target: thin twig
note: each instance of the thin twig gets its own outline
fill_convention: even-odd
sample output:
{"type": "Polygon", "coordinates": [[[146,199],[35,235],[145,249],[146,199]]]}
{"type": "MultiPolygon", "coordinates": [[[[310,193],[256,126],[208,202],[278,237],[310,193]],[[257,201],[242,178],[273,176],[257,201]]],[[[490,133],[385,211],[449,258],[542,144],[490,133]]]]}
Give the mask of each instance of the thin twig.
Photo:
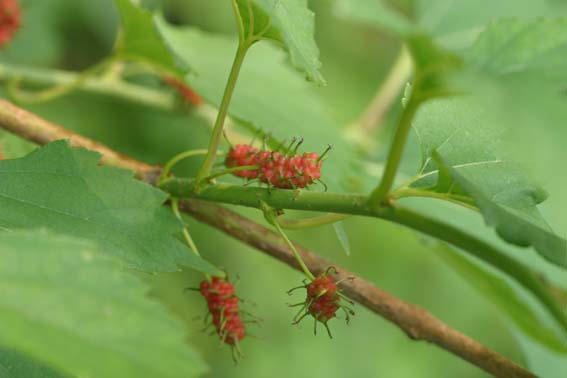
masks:
{"type": "MultiPolygon", "coordinates": [[[[333,265],[337,270],[336,280],[353,277],[353,280],[346,279],[341,285],[345,294],[352,299],[395,324],[413,340],[423,340],[434,344],[473,364],[496,377],[509,378],[532,378],[536,376],[496,352],[445,324],[420,307],[403,301],[375,286],[369,282],[311,252],[300,245],[294,244],[312,273],[318,274],[333,265]]],[[[0,100],[0,126],[31,141],[42,144],[61,139],[70,139],[74,145],[94,150],[103,154],[103,163],[133,170],[139,178],[150,184],[154,183],[161,169],[126,157],[103,145],[73,133],[40,118],[3,100],[0,100]]],[[[243,242],[258,249],[296,269],[300,268],[294,256],[278,234],[232,211],[212,203],[195,200],[179,202],[181,210],[243,242]]]]}
{"type": "Polygon", "coordinates": [[[161,168],[156,166],[152,166],[128,157],[117,152],[104,145],[77,134],[37,116],[36,115],[14,105],[6,100],[0,99],[0,126],[5,129],[30,141],[42,145],[61,139],[68,139],[72,146],[82,147],[99,152],[102,156],[102,163],[134,171],[137,177],[148,183],[153,183],[159,176],[161,172],[161,168]]]}

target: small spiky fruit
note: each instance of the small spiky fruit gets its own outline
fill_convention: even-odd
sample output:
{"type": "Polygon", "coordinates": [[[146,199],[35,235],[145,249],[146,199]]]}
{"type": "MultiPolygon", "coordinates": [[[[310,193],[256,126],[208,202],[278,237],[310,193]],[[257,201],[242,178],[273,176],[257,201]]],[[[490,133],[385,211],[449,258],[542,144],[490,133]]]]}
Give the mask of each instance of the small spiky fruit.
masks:
{"type": "Polygon", "coordinates": [[[202,97],[197,94],[193,89],[181,81],[173,77],[167,76],[163,78],[164,82],[170,86],[176,89],[183,99],[189,104],[194,105],[200,105],[203,101],[202,97]]]}
{"type": "Polygon", "coordinates": [[[340,298],[337,286],[332,277],[324,273],[322,273],[307,285],[307,302],[310,303],[307,310],[315,319],[323,323],[324,323],[333,318],[340,307],[340,298]]]}
{"type": "Polygon", "coordinates": [[[279,152],[271,151],[266,151],[258,154],[256,160],[259,167],[259,176],[260,181],[281,189],[287,189],[304,188],[314,183],[314,181],[321,178],[321,172],[322,163],[317,153],[304,153],[300,155],[288,156],[279,152]]]}
{"type": "Polygon", "coordinates": [[[205,298],[209,312],[212,317],[212,321],[215,328],[222,341],[230,345],[237,345],[246,335],[245,325],[240,316],[239,300],[235,293],[234,285],[230,282],[220,277],[213,277],[211,281],[205,280],[200,283],[200,289],[201,295],[205,298]]]}
{"type": "Polygon", "coordinates": [[[336,314],[339,309],[343,309],[348,324],[351,315],[354,315],[354,311],[342,302],[342,298],[351,304],[354,304],[341,294],[337,284],[342,281],[336,282],[329,273],[337,271],[331,266],[324,272],[320,274],[310,282],[304,281],[304,285],[295,288],[287,292],[290,294],[297,289],[305,288],[307,292],[305,301],[297,304],[291,305],[292,307],[301,306],[301,308],[293,320],[293,324],[297,324],[306,316],[311,315],[315,321],[315,333],[317,322],[322,323],[325,327],[330,337],[332,337],[330,330],[327,323],[333,318],[337,317],[336,314]]]}
{"type": "MultiPolygon", "coordinates": [[[[225,161],[225,166],[228,168],[241,167],[253,165],[257,165],[257,159],[258,149],[250,145],[244,144],[238,144],[231,147],[227,154],[225,161]]],[[[258,177],[259,171],[256,169],[252,170],[248,170],[238,171],[233,172],[233,175],[244,178],[249,179],[254,179],[258,177]]]]}
{"type": "Polygon", "coordinates": [[[19,29],[21,22],[21,12],[20,7],[17,0],[0,0],[0,47],[2,47],[8,43],[12,39],[15,32],[19,29]]]}
{"type": "Polygon", "coordinates": [[[289,147],[285,152],[260,150],[250,145],[244,144],[239,144],[231,147],[225,159],[225,167],[230,168],[249,166],[256,166],[259,168],[232,172],[235,176],[244,178],[249,180],[256,179],[273,187],[281,189],[299,189],[308,187],[321,178],[321,170],[323,163],[323,158],[330,146],[321,157],[318,153],[310,153],[296,154],[297,148],[301,142],[293,150],[289,147]]]}

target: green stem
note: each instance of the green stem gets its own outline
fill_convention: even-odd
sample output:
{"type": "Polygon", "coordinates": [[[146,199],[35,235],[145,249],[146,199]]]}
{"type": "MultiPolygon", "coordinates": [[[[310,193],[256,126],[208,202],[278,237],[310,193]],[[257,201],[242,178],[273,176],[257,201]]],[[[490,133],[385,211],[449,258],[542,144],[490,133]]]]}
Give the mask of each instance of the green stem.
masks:
{"type": "Polygon", "coordinates": [[[205,178],[204,181],[209,182],[214,179],[221,176],[228,174],[230,174],[241,171],[250,170],[255,170],[259,169],[259,166],[255,165],[248,165],[246,166],[241,166],[229,168],[216,172],[205,178]]]}
{"type": "MultiPolygon", "coordinates": [[[[179,108],[175,96],[161,91],[149,89],[146,87],[116,80],[107,80],[95,77],[87,77],[77,90],[90,93],[99,94],[119,99],[128,101],[156,109],[166,111],[173,111],[179,108]]],[[[57,70],[32,68],[19,65],[18,66],[2,63],[0,66],[0,81],[8,82],[14,79],[19,78],[22,84],[38,86],[61,86],[70,85],[77,82],[79,74],[73,72],[57,70]]]]}
{"type": "Polygon", "coordinates": [[[294,255],[294,256],[300,267],[306,276],[312,281],[316,278],[315,277],[308,268],[297,250],[294,245],[287,236],[275,218],[272,223],[285,242],[289,247],[294,255]]]}
{"type": "Polygon", "coordinates": [[[247,52],[252,43],[248,40],[240,42],[237,50],[235,56],[233,63],[227,82],[221,103],[214,126],[208,149],[208,153],[196,177],[198,182],[202,182],[206,177],[210,175],[221,139],[222,139],[222,132],[226,116],[227,116],[230,103],[242,65],[247,52]]]}
{"type": "Polygon", "coordinates": [[[30,92],[22,91],[19,87],[21,79],[20,77],[14,76],[8,86],[9,94],[15,101],[27,103],[38,103],[51,101],[67,94],[82,86],[87,80],[112,63],[114,59],[110,58],[111,59],[106,59],[75,76],[73,81],[55,85],[52,87],[34,92],[30,92]]]}
{"type": "Polygon", "coordinates": [[[456,204],[478,212],[479,211],[478,207],[473,203],[469,197],[460,196],[446,193],[440,193],[427,190],[416,189],[414,188],[404,187],[397,189],[391,193],[391,199],[398,199],[410,197],[420,197],[437,199],[442,200],[456,204]]]}
{"type": "Polygon", "coordinates": [[[337,222],[351,217],[351,215],[345,214],[328,213],[323,215],[318,216],[304,219],[292,219],[279,217],[278,222],[282,228],[287,229],[302,229],[321,226],[337,222]]]}
{"type": "Polygon", "coordinates": [[[158,180],[158,185],[164,181],[168,176],[170,172],[174,165],[183,160],[187,158],[199,155],[204,155],[208,153],[208,150],[202,149],[195,150],[191,150],[183,152],[174,156],[166,163],[158,180]]]}
{"type": "Polygon", "coordinates": [[[402,114],[397,127],[388,156],[385,170],[380,183],[376,189],[372,193],[370,197],[370,203],[372,207],[377,208],[385,202],[387,196],[393,185],[402,157],[405,146],[411,127],[411,123],[420,103],[414,94],[412,94],[402,114]]]}
{"type": "Polygon", "coordinates": [[[324,193],[301,190],[283,190],[245,187],[225,184],[209,185],[197,194],[194,181],[189,179],[180,179],[170,178],[163,182],[162,188],[174,196],[199,199],[245,206],[257,208],[261,208],[261,202],[265,202],[269,206],[276,209],[289,209],[328,212],[374,217],[387,220],[405,226],[449,243],[459,248],[512,277],[526,289],[537,297],[566,331],[567,329],[567,318],[563,311],[545,287],[539,280],[536,273],[483,240],[476,238],[453,226],[410,210],[392,205],[376,208],[371,205],[368,197],[360,194],[324,193]]]}
{"type": "MultiPolygon", "coordinates": [[[[173,212],[177,219],[181,221],[185,225],[182,229],[182,234],[186,243],[194,254],[198,256],[201,256],[196,245],[189,232],[187,228],[179,210],[179,201],[175,198],[171,198],[170,202],[171,204],[171,208],[173,212]]],[[[207,273],[203,273],[208,281],[211,281],[211,276],[207,273]]]]}

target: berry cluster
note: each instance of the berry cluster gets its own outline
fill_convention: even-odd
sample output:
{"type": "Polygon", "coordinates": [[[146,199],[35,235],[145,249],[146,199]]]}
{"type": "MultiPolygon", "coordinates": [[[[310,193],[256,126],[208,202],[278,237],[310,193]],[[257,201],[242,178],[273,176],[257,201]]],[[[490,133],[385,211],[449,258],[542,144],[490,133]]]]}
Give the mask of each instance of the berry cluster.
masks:
{"type": "Polygon", "coordinates": [[[185,101],[187,103],[191,105],[198,105],[202,103],[203,99],[191,88],[181,81],[173,77],[167,76],[162,79],[165,83],[177,90],[177,91],[185,101]]]}
{"type": "Polygon", "coordinates": [[[200,291],[202,295],[206,300],[209,312],[212,316],[212,321],[217,333],[225,343],[233,346],[237,346],[239,341],[241,341],[246,335],[245,325],[240,316],[239,299],[236,295],[234,285],[230,282],[222,278],[217,277],[213,277],[211,281],[205,280],[200,283],[200,291]]]}
{"type": "Polygon", "coordinates": [[[21,14],[20,7],[17,0],[0,0],[0,47],[2,47],[8,43],[13,37],[15,33],[20,26],[21,20],[21,14]]]}
{"type": "Polygon", "coordinates": [[[341,302],[341,298],[352,304],[352,302],[344,297],[337,286],[340,282],[335,282],[330,273],[336,273],[335,269],[331,267],[324,272],[320,274],[311,281],[304,284],[289,291],[290,295],[295,289],[305,288],[307,292],[306,301],[292,305],[293,307],[298,306],[302,307],[293,320],[293,324],[298,324],[306,315],[311,315],[315,321],[315,334],[317,322],[323,323],[330,337],[332,338],[327,322],[336,316],[336,312],[340,309],[344,311],[347,323],[354,312],[351,308],[341,302]]]}
{"type": "Polygon", "coordinates": [[[261,182],[273,187],[281,189],[288,189],[305,188],[321,178],[321,170],[323,162],[323,158],[328,149],[324,154],[310,153],[296,154],[297,147],[292,151],[289,149],[284,153],[276,151],[261,151],[249,145],[240,144],[231,147],[225,160],[225,165],[229,168],[249,166],[255,166],[255,169],[251,169],[233,172],[234,176],[245,178],[249,180],[257,179],[261,182]]]}

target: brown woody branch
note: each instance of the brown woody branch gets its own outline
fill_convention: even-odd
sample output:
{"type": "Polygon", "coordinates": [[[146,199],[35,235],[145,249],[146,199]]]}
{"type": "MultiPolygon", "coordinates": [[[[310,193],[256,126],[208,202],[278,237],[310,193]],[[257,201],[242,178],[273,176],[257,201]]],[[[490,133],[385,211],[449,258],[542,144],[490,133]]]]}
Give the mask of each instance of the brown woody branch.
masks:
{"type": "MultiPolygon", "coordinates": [[[[412,339],[430,342],[466,360],[496,377],[513,378],[529,378],[535,375],[480,343],[448,326],[422,308],[399,299],[367,281],[296,244],[308,267],[316,274],[320,273],[330,266],[335,266],[338,271],[336,279],[354,277],[342,283],[342,289],[347,296],[398,326],[412,339]]],[[[127,157],[116,152],[105,146],[53,124],[4,100],[0,100],[0,127],[41,145],[60,139],[69,139],[72,145],[86,148],[102,153],[102,163],[133,170],[140,179],[152,185],[162,169],[127,157]]],[[[216,228],[262,251],[294,268],[299,269],[294,257],[278,234],[232,211],[212,203],[193,200],[181,202],[181,209],[195,218],[216,228]]]]}

